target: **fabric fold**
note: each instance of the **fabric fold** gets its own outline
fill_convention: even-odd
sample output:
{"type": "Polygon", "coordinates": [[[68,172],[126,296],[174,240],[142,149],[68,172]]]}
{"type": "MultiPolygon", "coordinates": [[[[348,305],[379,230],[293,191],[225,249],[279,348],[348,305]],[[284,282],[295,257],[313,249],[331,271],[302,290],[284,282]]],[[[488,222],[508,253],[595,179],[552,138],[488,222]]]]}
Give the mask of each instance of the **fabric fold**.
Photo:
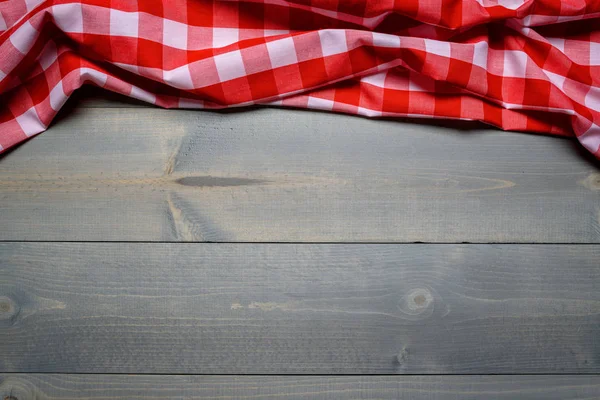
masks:
{"type": "Polygon", "coordinates": [[[307,108],[377,117],[414,117],[477,120],[508,130],[576,137],[587,150],[600,159],[600,1],[513,0],[349,1],[314,0],[172,1],[148,0],[13,0],[0,3],[0,152],[45,130],[71,94],[84,84],[91,84],[165,108],[215,109],[259,105],[307,108]]]}

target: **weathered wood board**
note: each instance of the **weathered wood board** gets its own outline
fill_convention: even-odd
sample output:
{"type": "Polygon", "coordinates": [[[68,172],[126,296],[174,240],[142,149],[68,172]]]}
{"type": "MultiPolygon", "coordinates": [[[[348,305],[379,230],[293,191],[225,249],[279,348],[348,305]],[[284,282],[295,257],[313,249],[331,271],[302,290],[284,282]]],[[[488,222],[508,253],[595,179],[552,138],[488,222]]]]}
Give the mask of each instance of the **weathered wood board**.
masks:
{"type": "Polygon", "coordinates": [[[330,244],[32,243],[1,243],[0,256],[0,371],[14,372],[220,374],[398,374],[596,373],[600,372],[600,270],[600,245],[508,245],[330,244]]]}
{"type": "Polygon", "coordinates": [[[597,399],[600,392],[600,378],[593,376],[426,376],[347,376],[304,376],[286,377],[264,376],[186,376],[164,375],[145,376],[135,375],[72,375],[21,374],[17,375],[0,375],[0,398],[11,396],[19,400],[84,399],[94,400],[119,399],[180,399],[184,400],[199,399],[259,399],[314,400],[386,399],[419,400],[512,400],[516,398],[526,400],[566,400],[597,399]]]}
{"type": "Polygon", "coordinates": [[[292,110],[264,109],[224,113],[143,108],[76,108],[65,114],[46,132],[0,158],[0,240],[87,241],[298,242],[353,242],[600,243],[600,171],[598,165],[581,153],[573,141],[487,129],[462,129],[292,110]]]}

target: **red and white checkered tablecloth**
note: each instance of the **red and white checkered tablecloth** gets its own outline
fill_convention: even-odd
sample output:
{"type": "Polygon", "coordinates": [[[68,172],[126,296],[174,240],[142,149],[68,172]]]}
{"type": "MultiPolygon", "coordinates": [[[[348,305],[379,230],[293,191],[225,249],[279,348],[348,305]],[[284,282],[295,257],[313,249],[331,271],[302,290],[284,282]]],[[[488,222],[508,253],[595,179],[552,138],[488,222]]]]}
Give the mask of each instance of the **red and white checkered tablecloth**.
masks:
{"type": "Polygon", "coordinates": [[[70,95],[84,84],[92,84],[163,107],[212,109],[257,104],[286,106],[335,111],[372,117],[417,117],[480,120],[504,129],[577,137],[585,148],[600,159],[600,1],[596,0],[372,0],[251,0],[231,1],[189,0],[12,0],[0,2],[0,152],[45,130],[70,95]]]}

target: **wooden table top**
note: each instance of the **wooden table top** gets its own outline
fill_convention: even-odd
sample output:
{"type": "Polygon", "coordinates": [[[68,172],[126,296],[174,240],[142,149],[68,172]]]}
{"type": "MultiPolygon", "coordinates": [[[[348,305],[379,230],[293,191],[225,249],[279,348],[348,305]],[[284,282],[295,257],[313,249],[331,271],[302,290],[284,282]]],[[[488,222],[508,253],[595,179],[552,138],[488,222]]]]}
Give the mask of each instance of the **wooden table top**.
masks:
{"type": "Polygon", "coordinates": [[[476,123],[381,120],[287,109],[256,109],[225,112],[162,110],[89,89],[73,98],[49,130],[0,157],[0,400],[84,398],[409,399],[600,399],[600,192],[600,166],[571,140],[495,130],[476,123]]]}

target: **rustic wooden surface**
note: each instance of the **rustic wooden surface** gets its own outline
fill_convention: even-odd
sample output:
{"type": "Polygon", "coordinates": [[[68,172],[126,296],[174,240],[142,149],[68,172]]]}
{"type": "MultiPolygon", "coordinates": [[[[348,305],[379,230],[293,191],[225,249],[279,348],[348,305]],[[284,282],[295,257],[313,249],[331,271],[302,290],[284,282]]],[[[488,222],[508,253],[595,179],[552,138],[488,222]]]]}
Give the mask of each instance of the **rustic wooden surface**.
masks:
{"type": "Polygon", "coordinates": [[[0,370],[12,372],[238,374],[319,374],[596,373],[600,371],[600,270],[600,246],[549,245],[247,244],[87,243],[0,243],[0,284],[3,313],[0,322],[0,370]]]}
{"type": "Polygon", "coordinates": [[[525,377],[505,376],[434,376],[420,377],[414,376],[398,377],[353,376],[349,377],[331,376],[327,377],[219,376],[181,376],[57,375],[0,375],[0,398],[12,396],[20,400],[41,400],[82,398],[93,400],[144,398],[142,399],[262,399],[311,400],[390,399],[415,400],[508,400],[521,399],[566,400],[597,399],[600,392],[600,378],[589,376],[529,376],[525,377]]]}
{"type": "Polygon", "coordinates": [[[58,120],[53,128],[0,158],[0,240],[87,241],[294,242],[353,242],[600,243],[600,169],[570,140],[485,129],[460,130],[433,125],[370,120],[357,117],[292,110],[266,109],[229,113],[133,108],[75,108],[58,120]]]}
{"type": "Polygon", "coordinates": [[[0,157],[0,400],[162,398],[409,399],[600,399],[600,167],[573,142],[555,138],[502,132],[474,123],[384,121],[305,111],[267,109],[233,112],[165,111],[95,89],[77,93],[49,131],[0,157]]]}

